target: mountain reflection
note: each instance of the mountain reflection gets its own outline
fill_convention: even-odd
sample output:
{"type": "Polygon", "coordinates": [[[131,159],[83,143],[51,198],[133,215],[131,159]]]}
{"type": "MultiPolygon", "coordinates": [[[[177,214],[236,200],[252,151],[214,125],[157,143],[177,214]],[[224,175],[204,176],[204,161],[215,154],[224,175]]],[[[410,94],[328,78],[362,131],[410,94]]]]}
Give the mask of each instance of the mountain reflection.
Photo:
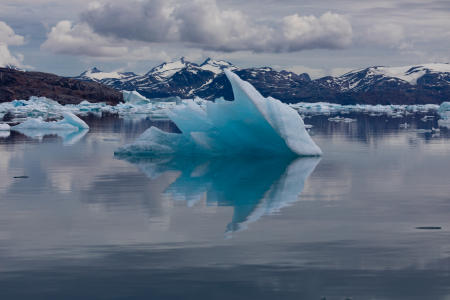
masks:
{"type": "Polygon", "coordinates": [[[163,193],[176,201],[184,201],[189,207],[205,198],[207,205],[231,206],[235,209],[232,220],[227,226],[227,233],[243,230],[247,228],[248,224],[256,221],[265,215],[277,213],[283,208],[297,201],[307,178],[312,173],[319,162],[321,158],[313,157],[295,159],[287,158],[255,159],[242,158],[198,159],[174,158],[156,159],[129,158],[128,161],[137,165],[141,171],[151,179],[155,179],[166,172],[179,172],[178,177],[163,193]]]}

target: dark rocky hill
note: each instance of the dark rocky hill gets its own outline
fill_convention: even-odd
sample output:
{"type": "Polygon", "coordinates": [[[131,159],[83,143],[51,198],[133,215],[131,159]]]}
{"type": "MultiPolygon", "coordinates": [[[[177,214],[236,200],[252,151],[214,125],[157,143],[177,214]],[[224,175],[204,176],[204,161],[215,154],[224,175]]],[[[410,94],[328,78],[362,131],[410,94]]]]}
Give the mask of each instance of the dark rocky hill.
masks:
{"type": "Polygon", "coordinates": [[[17,99],[27,99],[31,96],[44,96],[57,101],[62,104],[77,104],[84,100],[92,102],[105,102],[113,105],[123,101],[123,96],[120,91],[97,82],[92,82],[63,77],[48,73],[23,71],[12,68],[0,68],[0,102],[5,102],[17,99]]]}

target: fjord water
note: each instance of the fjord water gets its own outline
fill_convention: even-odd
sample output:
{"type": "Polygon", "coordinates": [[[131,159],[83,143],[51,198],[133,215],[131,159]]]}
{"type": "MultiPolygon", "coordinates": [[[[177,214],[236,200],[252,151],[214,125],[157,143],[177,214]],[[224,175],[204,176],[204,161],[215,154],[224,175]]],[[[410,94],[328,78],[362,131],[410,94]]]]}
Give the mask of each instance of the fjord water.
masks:
{"type": "Polygon", "coordinates": [[[450,299],[450,159],[450,132],[442,128],[440,132],[416,132],[415,128],[430,129],[437,126],[437,120],[421,121],[421,114],[401,119],[355,114],[356,123],[330,123],[325,115],[306,118],[305,123],[315,125],[310,132],[324,154],[321,158],[190,158],[162,157],[158,158],[114,157],[114,149],[132,141],[152,124],[168,132],[178,130],[169,121],[131,120],[115,118],[84,118],[91,129],[74,134],[46,135],[42,132],[4,133],[0,136],[0,299],[323,299],[450,299]],[[405,121],[413,125],[410,129],[400,129],[399,125],[405,121]],[[425,230],[416,227],[433,227],[441,229],[425,230]]]}

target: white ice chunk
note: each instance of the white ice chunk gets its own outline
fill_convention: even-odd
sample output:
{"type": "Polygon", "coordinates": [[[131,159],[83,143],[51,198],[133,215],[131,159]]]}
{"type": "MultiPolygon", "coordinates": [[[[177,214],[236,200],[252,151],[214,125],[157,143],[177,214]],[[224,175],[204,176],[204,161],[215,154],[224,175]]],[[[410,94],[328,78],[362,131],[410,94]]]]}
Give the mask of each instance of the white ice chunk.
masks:
{"type": "Polygon", "coordinates": [[[127,103],[136,104],[138,105],[150,103],[150,100],[143,96],[139,93],[136,91],[124,91],[126,90],[122,91],[124,100],[127,103]]]}
{"type": "Polygon", "coordinates": [[[22,123],[12,127],[13,130],[22,129],[28,129],[51,130],[65,130],[72,131],[84,129],[88,129],[89,127],[85,122],[78,117],[71,113],[67,112],[62,113],[64,119],[59,121],[46,122],[40,117],[32,119],[29,119],[22,123]]]}
{"type": "Polygon", "coordinates": [[[10,125],[2,123],[1,125],[0,123],[0,131],[10,131],[10,125]]]}
{"type": "Polygon", "coordinates": [[[323,153],[310,137],[300,116],[294,109],[276,99],[263,97],[251,84],[242,80],[228,69],[224,71],[232,86],[235,100],[227,101],[219,99],[215,102],[209,102],[202,106],[193,101],[185,101],[167,112],[169,117],[177,126],[181,130],[181,134],[166,133],[151,127],[133,144],[124,146],[117,150],[116,154],[139,155],[174,154],[191,155],[195,154],[224,155],[244,154],[251,155],[284,155],[289,154],[305,156],[314,156],[323,153]]]}
{"type": "Polygon", "coordinates": [[[72,113],[68,112],[63,112],[62,114],[64,118],[62,121],[75,127],[79,129],[89,129],[89,126],[81,119],[72,113]]]}
{"type": "Polygon", "coordinates": [[[450,119],[441,119],[437,121],[439,122],[438,123],[439,127],[444,127],[450,129],[450,119]]]}
{"type": "Polygon", "coordinates": [[[438,110],[438,113],[442,119],[447,120],[449,120],[450,118],[450,102],[443,102],[440,106],[438,110]]]}

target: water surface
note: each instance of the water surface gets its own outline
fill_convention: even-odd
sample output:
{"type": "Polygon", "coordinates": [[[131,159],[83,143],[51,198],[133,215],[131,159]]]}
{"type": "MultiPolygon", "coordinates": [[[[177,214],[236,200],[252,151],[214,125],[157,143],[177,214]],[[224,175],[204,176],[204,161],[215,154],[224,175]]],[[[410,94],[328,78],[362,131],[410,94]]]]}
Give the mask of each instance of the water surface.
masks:
{"type": "Polygon", "coordinates": [[[450,133],[444,129],[433,133],[421,133],[414,130],[437,128],[437,120],[421,121],[421,115],[412,115],[403,120],[357,114],[348,116],[358,120],[352,123],[333,123],[325,116],[306,117],[305,122],[314,125],[310,133],[325,154],[320,158],[213,159],[153,158],[116,158],[113,153],[116,148],[131,141],[152,124],[170,132],[177,130],[171,122],[146,119],[127,120],[111,117],[101,119],[90,117],[85,119],[92,129],[74,135],[33,132],[2,134],[0,138],[0,299],[323,299],[450,299],[450,159],[450,133]],[[407,121],[413,128],[400,129],[399,125],[407,121]],[[441,229],[416,229],[429,226],[441,229]]]}

